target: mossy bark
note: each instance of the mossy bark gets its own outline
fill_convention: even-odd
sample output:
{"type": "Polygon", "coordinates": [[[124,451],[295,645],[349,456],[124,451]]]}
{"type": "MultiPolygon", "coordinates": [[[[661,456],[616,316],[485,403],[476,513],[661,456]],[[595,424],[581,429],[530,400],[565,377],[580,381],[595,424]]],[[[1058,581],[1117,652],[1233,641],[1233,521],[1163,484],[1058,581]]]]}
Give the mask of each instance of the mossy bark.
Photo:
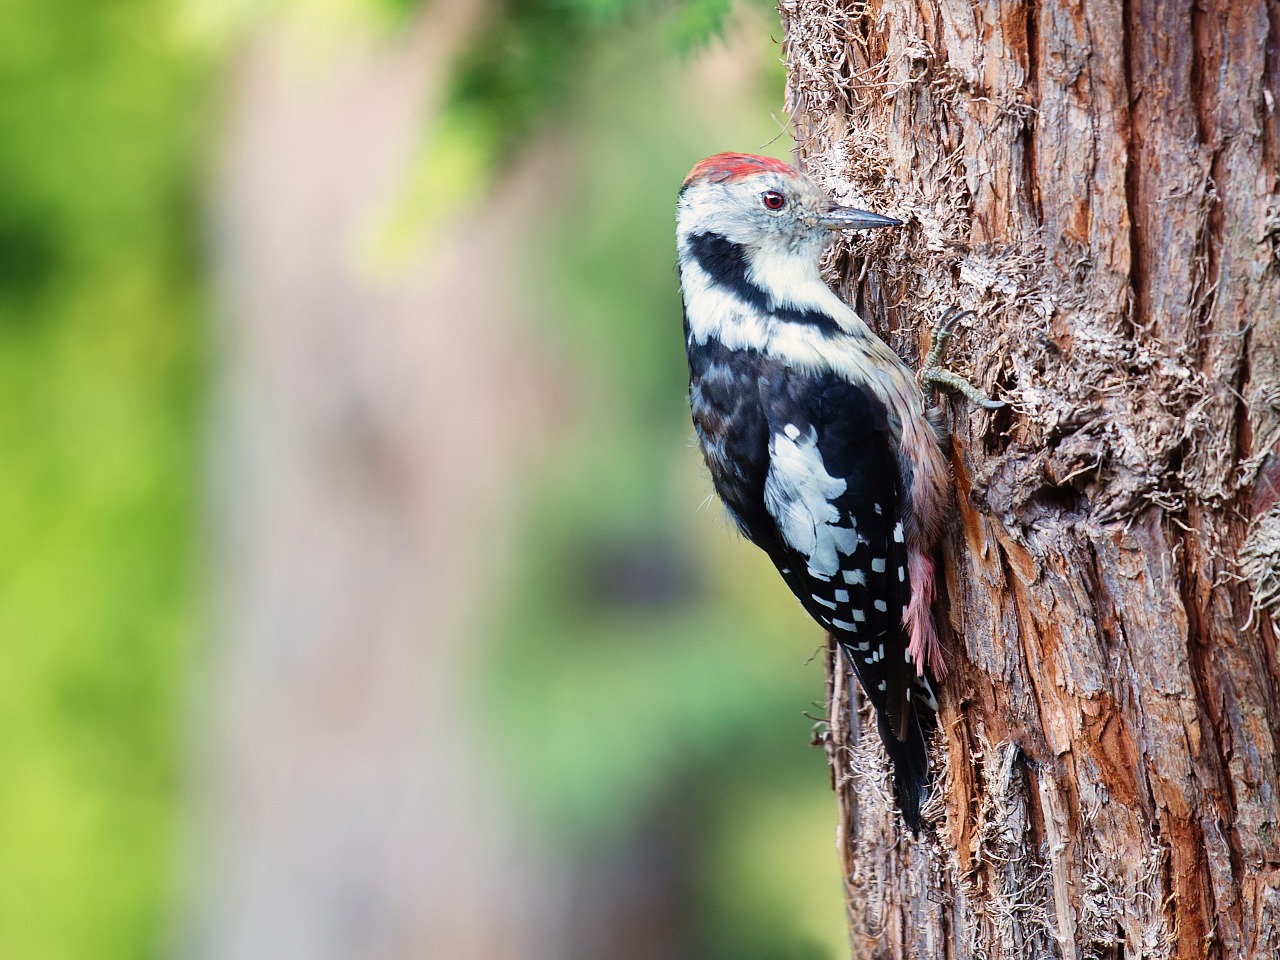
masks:
{"type": "Polygon", "coordinates": [[[827,742],[837,786],[852,939],[855,957],[1280,957],[1280,666],[1274,610],[1280,553],[1276,503],[1280,433],[1280,4],[1272,0],[1067,0],[818,2],[782,0],[790,102],[804,168],[830,193],[905,220],[908,226],[837,248],[828,266],[844,292],[905,357],[920,357],[932,322],[952,303],[978,311],[952,345],[953,367],[1010,404],[993,414],[952,399],[957,514],[943,553],[953,670],[943,686],[931,830],[913,841],[894,816],[878,746],[837,675],[827,742]]]}

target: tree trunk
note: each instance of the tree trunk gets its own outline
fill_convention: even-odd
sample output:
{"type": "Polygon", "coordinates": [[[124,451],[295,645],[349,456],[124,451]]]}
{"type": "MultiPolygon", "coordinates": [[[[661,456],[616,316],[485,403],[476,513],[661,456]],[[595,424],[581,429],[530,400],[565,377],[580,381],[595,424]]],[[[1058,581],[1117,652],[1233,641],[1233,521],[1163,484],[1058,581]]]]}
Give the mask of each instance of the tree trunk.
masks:
{"type": "Polygon", "coordinates": [[[930,325],[953,302],[978,311],[952,345],[952,367],[1010,403],[994,415],[953,400],[957,518],[943,553],[953,669],[943,686],[931,813],[935,828],[913,842],[892,813],[885,767],[865,713],[844,710],[844,678],[834,676],[828,747],[837,787],[852,941],[856,957],[1280,957],[1280,713],[1275,615],[1280,589],[1280,455],[1280,4],[1272,0],[1040,0],[979,4],[949,0],[783,0],[790,103],[804,166],[831,193],[905,220],[908,226],[837,249],[830,265],[844,292],[905,356],[918,359],[930,325]]]}

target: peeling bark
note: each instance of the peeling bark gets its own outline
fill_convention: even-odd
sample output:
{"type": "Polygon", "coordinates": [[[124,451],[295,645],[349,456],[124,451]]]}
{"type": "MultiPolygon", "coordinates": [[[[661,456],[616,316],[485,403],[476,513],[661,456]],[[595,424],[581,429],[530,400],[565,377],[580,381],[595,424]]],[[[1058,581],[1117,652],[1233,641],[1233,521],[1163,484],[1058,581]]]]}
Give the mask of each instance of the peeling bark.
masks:
{"type": "Polygon", "coordinates": [[[908,227],[834,250],[830,276],[905,357],[919,359],[931,324],[952,303],[978,311],[952,350],[954,368],[1010,404],[994,415],[952,400],[958,515],[944,553],[954,671],[944,686],[934,764],[939,780],[929,811],[937,828],[914,842],[895,819],[875,733],[837,675],[826,742],[836,786],[855,957],[1275,957],[1280,955],[1280,670],[1275,613],[1280,603],[1280,9],[1276,0],[1038,0],[977,4],[952,0],[783,1],[789,101],[804,168],[831,194],[905,220],[908,227]]]}

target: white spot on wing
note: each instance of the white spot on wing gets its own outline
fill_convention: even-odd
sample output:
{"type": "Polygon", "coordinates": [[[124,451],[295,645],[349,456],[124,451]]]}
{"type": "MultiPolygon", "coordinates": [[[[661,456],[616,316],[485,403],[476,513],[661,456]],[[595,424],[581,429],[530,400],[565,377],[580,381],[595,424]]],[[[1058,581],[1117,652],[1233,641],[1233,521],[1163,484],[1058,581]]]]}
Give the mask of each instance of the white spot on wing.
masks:
{"type": "Polygon", "coordinates": [[[866,587],[866,580],[864,571],[860,570],[845,570],[842,574],[844,581],[848,584],[858,584],[866,587]]]}
{"type": "Polygon", "coordinates": [[[840,570],[839,553],[851,553],[857,542],[856,530],[836,526],[842,517],[832,502],[846,491],[846,481],[829,475],[817,446],[817,431],[811,426],[795,439],[783,434],[774,434],[771,443],[771,462],[765,485],[764,496],[766,509],[775,520],[785,543],[806,557],[809,574],[821,580],[829,580],[840,570]]]}
{"type": "Polygon", "coordinates": [[[831,535],[837,551],[843,555],[852,555],[862,541],[855,528],[837,527],[831,528],[831,535]]]}
{"type": "Polygon", "coordinates": [[[853,617],[856,622],[865,622],[865,614],[863,610],[859,609],[856,609],[851,612],[853,617]]]}
{"type": "Polygon", "coordinates": [[[874,573],[884,573],[886,569],[886,560],[883,558],[873,558],[871,562],[871,568],[874,573]]]}
{"type": "Polygon", "coordinates": [[[786,437],[794,441],[800,436],[800,430],[793,424],[787,424],[784,428],[784,433],[786,437]]]}
{"type": "Polygon", "coordinates": [[[816,594],[812,594],[812,599],[816,602],[829,609],[836,609],[837,605],[836,603],[829,601],[816,594]]]}
{"type": "Polygon", "coordinates": [[[934,712],[938,712],[938,704],[935,695],[929,682],[923,677],[917,676],[915,685],[920,689],[924,691],[923,696],[918,690],[916,694],[917,699],[924,703],[934,712]]]}
{"type": "Polygon", "coordinates": [[[846,621],[834,619],[830,622],[833,627],[851,632],[856,632],[857,630],[856,624],[846,621]]]}
{"type": "Polygon", "coordinates": [[[837,603],[845,603],[849,601],[849,592],[845,590],[834,590],[834,598],[837,603]]]}
{"type": "Polygon", "coordinates": [[[904,532],[902,523],[898,522],[895,526],[893,533],[893,537],[894,541],[900,543],[904,542],[904,532]]]}
{"type": "Polygon", "coordinates": [[[881,612],[887,612],[887,605],[885,601],[881,599],[877,599],[874,601],[874,605],[877,610],[881,612]]]}

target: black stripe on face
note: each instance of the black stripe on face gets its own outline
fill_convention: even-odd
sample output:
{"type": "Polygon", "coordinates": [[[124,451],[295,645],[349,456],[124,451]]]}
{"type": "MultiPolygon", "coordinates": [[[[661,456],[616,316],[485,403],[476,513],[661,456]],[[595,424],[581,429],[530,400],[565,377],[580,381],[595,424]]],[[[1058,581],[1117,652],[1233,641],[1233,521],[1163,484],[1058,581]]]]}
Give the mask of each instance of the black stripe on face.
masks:
{"type": "Polygon", "coordinates": [[[716,283],[759,312],[771,315],[779,320],[808,325],[830,334],[841,332],[839,326],[829,314],[821,311],[774,305],[767,292],[748,278],[748,263],[744,247],[731,241],[719,234],[707,232],[692,235],[688,241],[689,250],[698,265],[716,283]]]}

